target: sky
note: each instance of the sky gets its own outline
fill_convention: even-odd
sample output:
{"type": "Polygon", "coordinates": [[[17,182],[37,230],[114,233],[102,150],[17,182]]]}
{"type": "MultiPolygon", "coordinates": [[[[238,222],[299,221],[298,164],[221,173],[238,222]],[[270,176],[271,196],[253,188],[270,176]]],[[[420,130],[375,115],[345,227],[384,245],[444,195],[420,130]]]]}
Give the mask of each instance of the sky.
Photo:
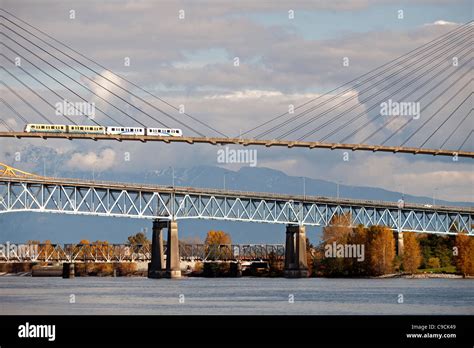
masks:
{"type": "MultiPolygon", "coordinates": [[[[471,20],[472,14],[472,1],[444,0],[393,1],[389,0],[257,1],[47,1],[1,0],[3,8],[119,74],[159,96],[173,105],[184,105],[187,113],[226,134],[235,136],[287,110],[289,104],[300,105],[471,20]],[[349,67],[341,67],[343,56],[350,59],[349,67]],[[239,66],[235,66],[235,58],[239,58],[239,66]]],[[[258,166],[278,169],[290,175],[324,179],[349,185],[371,186],[426,196],[436,195],[443,200],[474,202],[473,164],[471,159],[393,154],[318,150],[273,148],[255,148],[258,152],[258,166]]],[[[188,168],[199,165],[216,165],[237,169],[217,162],[218,146],[151,143],[146,144],[81,141],[0,139],[0,161],[25,169],[33,168],[38,162],[25,155],[17,162],[15,156],[36,145],[44,152],[48,149],[57,154],[71,154],[62,164],[64,169],[101,172],[105,180],[110,172],[131,172],[163,169],[170,166],[188,168]]],[[[78,71],[70,73],[112,104],[118,103],[91,81],[80,75],[90,72],[71,61],[78,71]]],[[[117,84],[134,92],[138,96],[168,111],[169,107],[119,80],[101,68],[94,66],[117,84]]],[[[39,122],[39,118],[1,85],[2,96],[24,114],[39,122]]],[[[21,129],[24,124],[0,104],[3,116],[12,128],[21,129]]],[[[30,100],[35,100],[34,96],[1,71],[0,76],[30,100]]],[[[109,114],[119,117],[114,107],[86,93],[87,97],[109,114]]],[[[48,106],[37,99],[35,106],[46,114],[52,114],[48,106]]],[[[54,97],[44,87],[37,85],[37,91],[54,101],[54,97]]],[[[64,81],[58,72],[33,58],[50,73],[64,81]]],[[[360,91],[354,89],[355,105],[365,107],[359,95],[360,91]]],[[[38,78],[43,77],[27,63],[22,66],[38,78]]],[[[121,89],[108,81],[107,88],[118,93],[121,89]]],[[[2,45],[1,52],[10,58],[15,56],[2,45]]],[[[13,69],[11,62],[1,58],[2,65],[13,69]]],[[[40,56],[56,63],[46,52],[39,52],[40,56]]],[[[10,46],[23,51],[7,39],[2,39],[10,46]]],[[[127,96],[127,101],[136,102],[138,97],[127,96]]],[[[107,122],[101,114],[97,120],[107,122]]],[[[368,124],[369,130],[377,125],[368,124]]],[[[3,32],[12,35],[2,26],[3,32]]],[[[469,126],[461,131],[469,132],[469,126]]],[[[139,112],[128,109],[132,114],[139,112]]]]}

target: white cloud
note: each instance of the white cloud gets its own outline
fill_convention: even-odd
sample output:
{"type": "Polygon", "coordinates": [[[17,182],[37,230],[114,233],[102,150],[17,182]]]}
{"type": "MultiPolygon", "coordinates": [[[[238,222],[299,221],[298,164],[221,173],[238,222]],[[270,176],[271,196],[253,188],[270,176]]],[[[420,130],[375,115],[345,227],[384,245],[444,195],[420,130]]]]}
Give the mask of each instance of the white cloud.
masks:
{"type": "Polygon", "coordinates": [[[82,153],[74,153],[71,157],[66,164],[67,168],[72,169],[83,170],[94,169],[98,171],[104,171],[112,168],[117,165],[116,154],[114,150],[109,148],[103,150],[98,154],[94,152],[82,153]]]}
{"type": "Polygon", "coordinates": [[[430,26],[434,25],[439,26],[449,26],[458,25],[461,23],[452,22],[443,20],[439,20],[434,22],[425,24],[425,26],[430,26]]]}

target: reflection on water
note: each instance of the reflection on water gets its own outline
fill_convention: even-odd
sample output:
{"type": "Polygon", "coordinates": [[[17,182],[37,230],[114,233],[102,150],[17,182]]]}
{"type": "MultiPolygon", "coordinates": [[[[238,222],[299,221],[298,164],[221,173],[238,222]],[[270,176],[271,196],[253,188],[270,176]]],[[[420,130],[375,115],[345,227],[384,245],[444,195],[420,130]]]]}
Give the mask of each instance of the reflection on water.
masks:
{"type": "Polygon", "coordinates": [[[450,279],[300,279],[263,278],[218,279],[190,278],[177,280],[137,278],[100,278],[94,277],[69,279],[53,278],[11,277],[0,277],[0,314],[230,314],[424,314],[474,314],[474,280],[450,279]],[[400,293],[403,297],[403,303],[398,303],[400,293]],[[70,303],[70,299],[75,299],[75,303],[70,303]]]}

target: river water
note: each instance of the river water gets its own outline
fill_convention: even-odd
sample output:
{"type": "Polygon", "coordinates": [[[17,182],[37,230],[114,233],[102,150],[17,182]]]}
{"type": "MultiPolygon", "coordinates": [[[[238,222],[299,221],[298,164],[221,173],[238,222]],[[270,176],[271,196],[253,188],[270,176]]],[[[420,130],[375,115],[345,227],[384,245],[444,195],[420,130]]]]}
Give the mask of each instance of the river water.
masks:
{"type": "Polygon", "coordinates": [[[474,280],[452,279],[325,279],[321,278],[299,279],[267,278],[186,278],[177,280],[130,277],[87,277],[71,279],[20,277],[0,277],[0,314],[173,314],[216,314],[223,315],[246,314],[311,314],[315,315],[368,314],[474,314],[474,280]]]}

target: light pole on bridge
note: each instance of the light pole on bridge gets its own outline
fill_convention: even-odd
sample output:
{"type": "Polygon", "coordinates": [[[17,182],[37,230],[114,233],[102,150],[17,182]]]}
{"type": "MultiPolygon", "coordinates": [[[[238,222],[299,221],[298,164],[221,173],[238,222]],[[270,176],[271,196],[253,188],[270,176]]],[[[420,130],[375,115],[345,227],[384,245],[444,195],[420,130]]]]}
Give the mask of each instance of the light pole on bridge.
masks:
{"type": "Polygon", "coordinates": [[[433,205],[437,204],[436,203],[436,192],[438,191],[438,187],[436,187],[435,189],[434,187],[433,196],[433,205]]]}
{"type": "Polygon", "coordinates": [[[168,167],[171,169],[172,173],[172,186],[174,189],[175,185],[175,178],[174,167],[172,166],[168,167]]]}
{"type": "Polygon", "coordinates": [[[303,196],[305,200],[306,198],[306,179],[305,177],[301,177],[303,181],[303,196]]]}

